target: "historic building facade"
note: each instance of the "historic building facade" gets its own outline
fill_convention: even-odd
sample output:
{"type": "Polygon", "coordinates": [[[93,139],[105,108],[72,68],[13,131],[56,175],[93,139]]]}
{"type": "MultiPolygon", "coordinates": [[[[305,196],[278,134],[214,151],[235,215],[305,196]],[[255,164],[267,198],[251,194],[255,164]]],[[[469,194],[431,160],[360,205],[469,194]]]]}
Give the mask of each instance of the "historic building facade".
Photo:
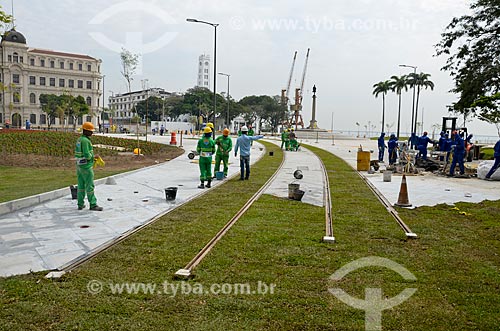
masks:
{"type": "Polygon", "coordinates": [[[131,120],[135,115],[135,105],[151,97],[157,97],[163,100],[175,96],[181,96],[182,94],[174,92],[167,92],[162,88],[156,88],[150,88],[142,90],[129,92],[125,93],[115,94],[109,97],[109,108],[111,112],[111,117],[115,124],[129,124],[131,120]]]}
{"type": "MultiPolygon", "coordinates": [[[[32,128],[47,128],[49,120],[47,114],[43,112],[39,99],[40,94],[51,94],[60,95],[65,93],[75,96],[83,96],[90,108],[90,113],[77,119],[78,124],[88,121],[98,124],[102,108],[99,107],[101,95],[101,60],[87,55],[66,53],[62,52],[28,47],[24,35],[12,29],[3,35],[0,44],[0,126],[23,127],[27,119],[31,124],[32,128]]],[[[74,120],[70,117],[62,119],[52,119],[51,127],[71,126],[74,120]]]]}

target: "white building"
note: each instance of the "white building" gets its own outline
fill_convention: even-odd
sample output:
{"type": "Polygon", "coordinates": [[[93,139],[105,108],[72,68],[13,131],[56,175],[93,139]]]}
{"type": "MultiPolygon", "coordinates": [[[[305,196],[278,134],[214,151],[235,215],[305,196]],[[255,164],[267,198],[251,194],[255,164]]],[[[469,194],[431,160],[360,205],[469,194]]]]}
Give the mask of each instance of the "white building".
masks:
{"type": "Polygon", "coordinates": [[[200,87],[204,87],[210,89],[210,78],[211,74],[210,67],[210,56],[208,55],[203,54],[199,56],[198,67],[198,73],[197,86],[200,87]]]}
{"type": "MultiPolygon", "coordinates": [[[[77,124],[81,124],[85,121],[90,121],[97,125],[100,113],[99,102],[101,94],[100,87],[101,76],[100,72],[101,60],[87,55],[66,53],[62,52],[27,47],[25,36],[11,28],[2,36],[0,44],[0,94],[0,124],[10,123],[11,127],[22,127],[28,119],[33,127],[46,128],[48,119],[46,113],[42,111],[39,99],[40,94],[51,94],[60,95],[64,93],[70,94],[76,97],[82,95],[90,107],[89,115],[77,119],[77,124]]],[[[58,127],[73,124],[73,120],[70,116],[65,123],[61,123],[60,118],[52,119],[52,127],[58,127]]]]}
{"type": "Polygon", "coordinates": [[[109,97],[109,109],[111,110],[113,122],[117,124],[129,124],[131,119],[135,116],[134,108],[136,104],[150,97],[157,97],[164,100],[173,96],[181,95],[174,92],[168,92],[161,88],[150,88],[144,90],[134,91],[121,94],[115,94],[109,97]]]}

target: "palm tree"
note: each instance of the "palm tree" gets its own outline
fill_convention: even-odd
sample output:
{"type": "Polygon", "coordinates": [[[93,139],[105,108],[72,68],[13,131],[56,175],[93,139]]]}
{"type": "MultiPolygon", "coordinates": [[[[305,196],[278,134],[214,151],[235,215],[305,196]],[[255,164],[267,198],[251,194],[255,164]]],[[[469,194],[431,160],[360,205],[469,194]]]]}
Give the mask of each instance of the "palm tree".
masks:
{"type": "Polygon", "coordinates": [[[419,96],[422,88],[425,89],[429,88],[433,91],[434,86],[433,82],[429,80],[430,74],[424,73],[422,72],[418,74],[414,73],[410,73],[409,75],[408,84],[410,87],[416,86],[417,88],[417,93],[415,111],[415,117],[414,115],[415,121],[414,128],[412,128],[412,133],[416,133],[416,126],[418,111],[419,96]]]}
{"type": "Polygon", "coordinates": [[[408,76],[404,75],[400,77],[396,76],[392,76],[391,79],[391,90],[397,94],[398,96],[398,109],[397,130],[397,137],[399,140],[400,132],[400,124],[401,102],[401,93],[404,88],[405,92],[408,88],[407,81],[407,77],[408,76]]]}
{"type": "Polygon", "coordinates": [[[391,82],[388,80],[384,81],[382,81],[378,83],[373,85],[374,90],[373,91],[373,96],[374,94],[376,98],[380,94],[382,94],[383,105],[382,118],[382,132],[384,127],[385,121],[385,96],[391,89],[391,82]]]}

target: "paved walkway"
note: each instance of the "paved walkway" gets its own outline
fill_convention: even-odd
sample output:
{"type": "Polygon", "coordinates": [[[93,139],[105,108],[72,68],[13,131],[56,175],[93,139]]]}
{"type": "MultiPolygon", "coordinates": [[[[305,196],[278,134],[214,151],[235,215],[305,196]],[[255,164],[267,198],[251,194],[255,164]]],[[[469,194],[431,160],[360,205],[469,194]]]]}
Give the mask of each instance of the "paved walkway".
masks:
{"type": "MultiPolygon", "coordinates": [[[[65,196],[0,216],[0,276],[6,276],[46,270],[58,269],[104,244],[118,237],[122,234],[146,223],[156,216],[184,203],[207,191],[198,189],[199,181],[198,164],[188,159],[187,153],[195,147],[197,139],[184,139],[183,144],[186,152],[174,160],[120,176],[115,176],[116,185],[101,184],[96,186],[96,194],[99,205],[105,207],[103,212],[93,212],[86,209],[77,211],[76,200],[71,200],[69,188],[65,196]],[[168,187],[178,187],[176,201],[166,201],[164,189],[168,187]]],[[[252,164],[266,152],[262,145],[256,142],[252,148],[252,164]]],[[[231,153],[228,177],[239,173],[239,161],[231,153]]],[[[149,140],[168,143],[170,138],[166,136],[150,136],[149,140]]],[[[214,180],[214,186],[223,182],[214,180]]]]}
{"type": "MultiPolygon", "coordinates": [[[[415,207],[420,206],[432,206],[443,203],[449,204],[453,204],[457,202],[470,202],[475,203],[487,200],[500,200],[500,181],[487,181],[476,178],[465,179],[442,177],[428,172],[423,175],[407,176],[407,184],[410,203],[415,207]]],[[[309,144],[326,150],[331,152],[344,160],[355,169],[357,164],[357,151],[360,144],[366,152],[372,150],[371,159],[377,159],[378,155],[377,140],[359,139],[339,136],[335,140],[333,146],[331,140],[319,140],[317,144],[315,140],[304,140],[303,143],[309,144]]],[[[396,203],[398,199],[401,182],[401,175],[394,175],[391,182],[384,182],[382,173],[369,174],[366,172],[362,172],[392,204],[396,203]]],[[[385,161],[387,165],[387,149],[385,161]]]]}

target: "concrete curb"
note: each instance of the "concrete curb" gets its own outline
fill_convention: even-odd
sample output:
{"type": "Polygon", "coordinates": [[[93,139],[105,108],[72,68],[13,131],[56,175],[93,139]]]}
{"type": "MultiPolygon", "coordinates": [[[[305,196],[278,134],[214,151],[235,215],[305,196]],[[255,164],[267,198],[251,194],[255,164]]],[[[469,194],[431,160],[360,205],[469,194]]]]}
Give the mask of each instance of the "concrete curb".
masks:
{"type": "MultiPolygon", "coordinates": [[[[0,216],[33,206],[56,199],[63,197],[71,193],[68,187],[55,190],[27,197],[9,201],[0,204],[0,216]]],[[[111,177],[118,178],[136,173],[136,172],[145,170],[156,167],[163,166],[166,162],[147,167],[125,172],[111,176],[105,177],[94,181],[95,186],[97,186],[105,183],[107,179],[111,177]]],[[[186,154],[186,150],[183,151],[185,152],[177,157],[181,157],[186,154]]]]}

